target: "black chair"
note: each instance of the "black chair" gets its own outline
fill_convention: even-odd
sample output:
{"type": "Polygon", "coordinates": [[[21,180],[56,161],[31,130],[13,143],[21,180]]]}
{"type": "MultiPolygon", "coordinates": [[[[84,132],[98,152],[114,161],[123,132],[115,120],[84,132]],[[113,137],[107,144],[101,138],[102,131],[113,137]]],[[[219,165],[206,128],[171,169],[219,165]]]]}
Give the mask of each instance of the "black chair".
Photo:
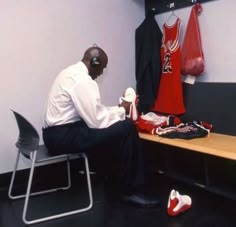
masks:
{"type": "Polygon", "coordinates": [[[18,151],[14,169],[13,171],[9,189],[8,194],[11,199],[25,198],[23,213],[22,217],[25,224],[34,224],[76,214],[87,211],[92,208],[93,204],[92,190],[91,186],[89,166],[87,157],[85,153],[71,154],[66,154],[55,156],[50,156],[45,145],[39,145],[40,138],[38,133],[32,124],[21,115],[13,110],[14,115],[19,129],[19,135],[16,144],[18,151]],[[87,179],[87,183],[89,198],[89,205],[83,208],[78,209],[67,212],[62,213],[41,218],[32,220],[27,220],[28,203],[29,203],[30,196],[38,195],[56,191],[60,189],[65,190],[69,189],[71,186],[70,161],[73,155],[79,158],[83,158],[85,163],[85,171],[87,179]],[[67,162],[67,173],[68,179],[67,185],[57,188],[31,193],[31,187],[33,179],[34,171],[36,164],[50,164],[53,160],[55,163],[55,160],[63,160],[67,162]],[[12,191],[17,170],[19,161],[21,157],[25,157],[27,159],[31,161],[31,165],[26,194],[18,195],[12,195],[12,191]]]}

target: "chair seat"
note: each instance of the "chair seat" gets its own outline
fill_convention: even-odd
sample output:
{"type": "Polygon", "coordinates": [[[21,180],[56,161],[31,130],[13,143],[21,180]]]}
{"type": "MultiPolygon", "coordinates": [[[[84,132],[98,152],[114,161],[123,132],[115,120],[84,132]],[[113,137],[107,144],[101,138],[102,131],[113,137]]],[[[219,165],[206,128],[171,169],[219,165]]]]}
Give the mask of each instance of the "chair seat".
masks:
{"type": "MultiPolygon", "coordinates": [[[[50,155],[48,151],[48,150],[45,145],[39,145],[37,150],[36,161],[34,162],[38,163],[46,161],[48,161],[56,159],[60,159],[64,160],[69,156],[71,156],[71,154],[54,155],[50,155]]],[[[31,151],[30,153],[28,149],[20,149],[22,154],[28,159],[31,159],[32,161],[33,156],[32,158],[33,152],[31,151]]]]}
{"type": "Polygon", "coordinates": [[[70,154],[54,155],[50,155],[48,151],[48,150],[45,145],[39,145],[39,146],[36,158],[36,163],[42,162],[48,160],[46,161],[50,161],[50,159],[60,159],[61,156],[62,160],[64,160],[68,157],[72,155],[70,154]]]}
{"type": "Polygon", "coordinates": [[[36,162],[40,162],[40,160],[48,159],[50,156],[51,158],[51,156],[48,151],[48,150],[45,145],[39,145],[38,152],[37,150],[36,162]]]}

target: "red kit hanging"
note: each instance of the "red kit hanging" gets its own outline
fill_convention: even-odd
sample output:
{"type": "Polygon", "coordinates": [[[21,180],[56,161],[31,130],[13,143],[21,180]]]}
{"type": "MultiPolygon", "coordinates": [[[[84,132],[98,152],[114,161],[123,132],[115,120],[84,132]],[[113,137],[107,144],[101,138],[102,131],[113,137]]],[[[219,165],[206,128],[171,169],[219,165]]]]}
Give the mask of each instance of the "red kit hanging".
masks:
{"type": "Polygon", "coordinates": [[[180,34],[180,19],[176,16],[175,22],[169,24],[168,21],[163,25],[163,36],[161,49],[162,71],[161,77],[160,84],[156,100],[152,109],[153,111],[165,114],[177,115],[185,113],[185,108],[183,100],[182,84],[180,72],[180,44],[179,40],[180,34]]]}
{"type": "Polygon", "coordinates": [[[181,74],[184,75],[188,75],[197,76],[195,77],[202,75],[205,69],[204,58],[202,48],[200,32],[198,20],[198,16],[202,11],[202,6],[198,3],[192,7],[192,8],[191,12],[187,26],[181,51],[181,74]]]}

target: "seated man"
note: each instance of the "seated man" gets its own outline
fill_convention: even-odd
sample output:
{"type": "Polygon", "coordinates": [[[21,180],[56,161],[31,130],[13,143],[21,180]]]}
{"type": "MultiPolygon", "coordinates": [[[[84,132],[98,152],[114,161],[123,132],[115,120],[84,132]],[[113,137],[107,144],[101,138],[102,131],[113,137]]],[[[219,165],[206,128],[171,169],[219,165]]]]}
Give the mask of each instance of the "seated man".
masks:
{"type": "Polygon", "coordinates": [[[43,130],[43,139],[51,154],[86,152],[90,156],[92,156],[91,150],[97,147],[106,145],[110,150],[104,150],[109,161],[104,161],[103,165],[108,164],[109,168],[106,172],[115,174],[111,177],[117,179],[122,200],[137,205],[144,207],[152,207],[159,203],[157,199],[154,199],[137,191],[137,187],[144,184],[144,174],[142,152],[139,136],[135,126],[126,116],[130,108],[131,103],[124,101],[119,104],[119,106],[108,107],[102,104],[101,101],[99,89],[95,79],[102,74],[108,63],[108,58],[106,52],[96,45],[87,49],[84,54],[82,60],[75,64],[70,66],[61,72],[55,80],[52,86],[47,103],[45,115],[45,124],[43,130]]]}

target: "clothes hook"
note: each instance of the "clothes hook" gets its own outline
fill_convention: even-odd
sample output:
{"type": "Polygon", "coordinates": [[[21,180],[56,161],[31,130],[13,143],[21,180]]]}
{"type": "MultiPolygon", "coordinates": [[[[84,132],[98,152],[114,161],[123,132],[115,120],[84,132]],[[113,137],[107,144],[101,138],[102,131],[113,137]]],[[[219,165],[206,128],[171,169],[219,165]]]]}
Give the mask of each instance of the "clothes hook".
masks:
{"type": "Polygon", "coordinates": [[[173,2],[174,3],[170,3],[169,8],[174,8],[175,7],[175,3],[173,2]]]}

